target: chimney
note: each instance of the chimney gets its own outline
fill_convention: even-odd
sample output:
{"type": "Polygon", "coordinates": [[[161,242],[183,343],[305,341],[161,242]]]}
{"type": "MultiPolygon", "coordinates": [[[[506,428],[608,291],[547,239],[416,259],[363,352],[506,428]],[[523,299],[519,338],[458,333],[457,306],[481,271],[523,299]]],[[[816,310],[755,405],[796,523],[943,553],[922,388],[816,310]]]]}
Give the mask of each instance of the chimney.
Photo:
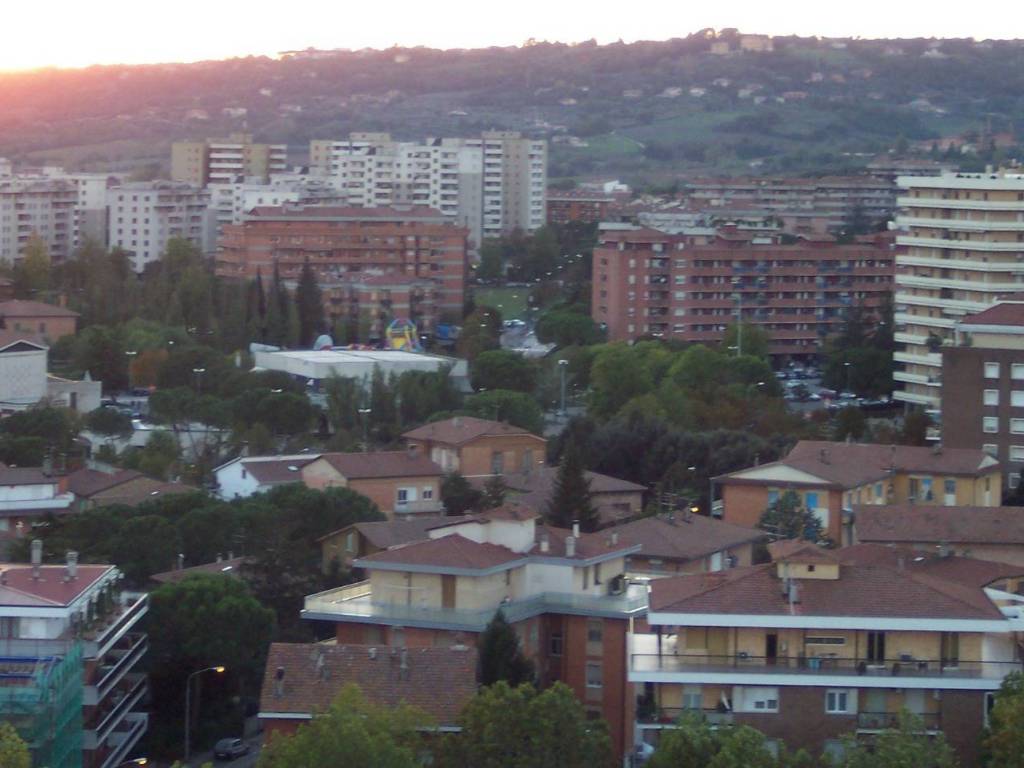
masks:
{"type": "Polygon", "coordinates": [[[44,476],[49,477],[53,475],[53,458],[51,452],[47,451],[44,456],[42,464],[42,472],[44,476]]]}
{"type": "Polygon", "coordinates": [[[32,575],[33,580],[39,580],[42,560],[42,552],[43,546],[42,541],[38,539],[34,539],[31,543],[31,553],[32,575]]]}
{"type": "Polygon", "coordinates": [[[325,654],[322,650],[318,653],[315,665],[316,669],[317,679],[321,681],[325,681],[330,677],[326,665],[325,654]]]}
{"type": "Polygon", "coordinates": [[[69,549],[66,553],[65,581],[73,581],[77,578],[78,558],[78,553],[69,549]]]}
{"type": "Polygon", "coordinates": [[[830,464],[830,454],[828,448],[822,448],[820,451],[820,459],[821,463],[826,464],[830,464]]]}
{"type": "Polygon", "coordinates": [[[454,428],[461,428],[463,425],[463,421],[461,416],[455,416],[452,420],[454,428]]]}
{"type": "Polygon", "coordinates": [[[938,456],[942,454],[943,450],[943,447],[941,443],[935,443],[932,448],[932,455],[938,456]]]}
{"type": "Polygon", "coordinates": [[[618,531],[612,530],[610,537],[610,544],[613,546],[617,545],[619,540],[619,536],[618,531]]]}
{"type": "Polygon", "coordinates": [[[904,557],[901,553],[897,559],[897,568],[900,572],[904,571],[905,567],[905,561],[904,557]]]}
{"type": "Polygon", "coordinates": [[[550,549],[550,541],[549,534],[545,532],[541,534],[539,545],[540,552],[545,554],[549,553],[550,549]]]}
{"type": "Polygon", "coordinates": [[[7,575],[6,570],[0,570],[0,585],[7,585],[7,575]]]}
{"type": "Polygon", "coordinates": [[[283,697],[284,693],[284,686],[285,670],[283,666],[278,666],[275,673],[274,686],[274,695],[277,699],[283,697]]]}
{"type": "Polygon", "coordinates": [[[408,648],[403,647],[400,653],[399,674],[402,679],[408,679],[409,675],[409,665],[408,648]]]}
{"type": "Polygon", "coordinates": [[[416,444],[411,442],[407,445],[406,450],[407,456],[411,457],[415,457],[418,452],[416,444]]]}
{"type": "Polygon", "coordinates": [[[184,561],[185,557],[183,553],[179,553],[177,557],[177,570],[184,570],[184,561]]]}
{"type": "Polygon", "coordinates": [[[572,527],[572,534],[574,538],[579,538],[580,534],[580,525],[578,520],[574,520],[572,527]]]}
{"type": "Polygon", "coordinates": [[[233,552],[229,550],[227,554],[227,558],[228,560],[232,560],[234,559],[233,552]]]}
{"type": "Polygon", "coordinates": [[[570,558],[575,557],[576,549],[576,538],[573,536],[567,536],[565,540],[565,555],[570,558]]]}

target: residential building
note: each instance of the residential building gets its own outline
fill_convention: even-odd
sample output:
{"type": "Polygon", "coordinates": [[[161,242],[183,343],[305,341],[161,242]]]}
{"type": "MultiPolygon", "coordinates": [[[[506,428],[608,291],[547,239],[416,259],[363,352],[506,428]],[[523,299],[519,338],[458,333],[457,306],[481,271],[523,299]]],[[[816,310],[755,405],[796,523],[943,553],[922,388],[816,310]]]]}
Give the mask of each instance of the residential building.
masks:
{"type": "Polygon", "coordinates": [[[881,445],[801,440],[783,459],[712,478],[712,512],[727,522],[756,528],[763,513],[787,491],[797,492],[803,507],[817,516],[826,535],[837,543],[849,540],[846,530],[850,511],[856,504],[891,504],[912,503],[928,506],[999,506],[1001,499],[1001,467],[995,459],[982,450],[881,445]]]}
{"type": "Polygon", "coordinates": [[[4,629],[0,642],[5,668],[0,700],[0,718],[13,723],[33,751],[33,764],[57,768],[115,768],[128,759],[149,724],[143,706],[147,685],[142,661],[147,649],[147,637],[137,626],[149,608],[147,595],[123,591],[121,571],[110,565],[78,565],[76,553],[68,552],[66,565],[41,565],[41,542],[33,542],[33,564],[0,564],[0,624],[4,629]]]}
{"type": "Polygon", "coordinates": [[[451,732],[459,730],[458,719],[463,708],[475,694],[478,659],[475,647],[457,644],[446,647],[413,647],[391,648],[373,646],[311,643],[274,643],[270,646],[260,699],[259,720],[266,739],[272,739],[279,734],[292,734],[299,726],[326,711],[346,686],[355,685],[371,705],[392,709],[404,704],[417,709],[427,717],[422,727],[428,732],[451,732]]]}
{"type": "Polygon", "coordinates": [[[214,247],[215,217],[209,208],[209,193],[199,187],[177,182],[156,181],[127,183],[109,190],[109,246],[123,249],[129,253],[133,268],[137,272],[142,272],[148,264],[159,260],[167,250],[168,241],[175,238],[188,240],[205,254],[211,253],[214,247]]]}
{"type": "Polygon", "coordinates": [[[726,569],[751,565],[754,561],[754,547],[766,538],[763,532],[749,527],[734,525],[712,517],[686,512],[649,516],[616,526],[614,530],[623,544],[640,545],[640,550],[627,558],[626,566],[628,575],[655,578],[673,575],[720,571],[726,569]]]}
{"type": "Polygon", "coordinates": [[[1004,477],[1009,489],[1017,488],[1024,465],[1024,301],[1001,301],[988,309],[963,317],[955,323],[952,344],[941,345],[941,425],[938,429],[944,444],[950,447],[983,449],[998,459],[1004,468],[1004,477]]]}
{"type": "MultiPolygon", "coordinates": [[[[600,528],[623,523],[641,515],[643,511],[643,496],[647,489],[643,486],[629,481],[586,470],[584,475],[589,487],[592,502],[598,513],[600,528]]],[[[547,509],[554,492],[559,468],[539,463],[526,471],[518,471],[516,464],[506,464],[514,470],[503,472],[502,477],[509,492],[508,498],[532,508],[543,511],[547,509]]],[[[483,487],[486,482],[486,476],[474,477],[474,484],[483,487]]],[[[544,462],[542,453],[539,462],[544,462]]]]}
{"type": "Polygon", "coordinates": [[[506,423],[464,416],[458,416],[430,423],[402,434],[407,446],[427,456],[445,472],[457,472],[467,477],[512,473],[528,473],[542,466],[544,461],[546,441],[524,429],[506,423]]]}
{"type": "Polygon", "coordinates": [[[56,264],[67,260],[71,255],[74,243],[76,192],[74,185],[67,181],[32,177],[24,178],[13,176],[0,179],[0,263],[11,265],[22,259],[28,246],[33,242],[42,243],[52,263],[56,264]]]}
{"type": "Polygon", "coordinates": [[[605,718],[616,754],[621,757],[632,742],[633,696],[626,679],[626,634],[631,620],[646,609],[646,590],[625,584],[625,558],[640,548],[619,543],[613,532],[589,534],[537,525],[537,514],[520,505],[508,504],[482,514],[452,519],[450,524],[428,530],[426,538],[355,559],[352,565],[365,571],[366,581],[306,597],[302,617],[334,624],[337,643],[376,646],[385,652],[406,647],[411,655],[420,647],[474,644],[499,607],[519,634],[524,652],[533,660],[541,686],[560,680],[571,688],[592,716],[605,718]]]}
{"type": "Polygon", "coordinates": [[[955,323],[967,315],[987,309],[1002,295],[1018,291],[1024,279],[1024,218],[1024,174],[997,173],[947,174],[936,177],[900,177],[898,181],[904,192],[898,201],[899,212],[895,222],[898,244],[895,307],[895,381],[903,385],[894,395],[897,400],[936,411],[940,408],[942,373],[942,346],[953,341],[955,323]]]}
{"type": "Polygon", "coordinates": [[[236,133],[224,139],[210,139],[172,143],[171,166],[171,180],[197,187],[204,187],[208,184],[231,183],[242,177],[254,177],[266,183],[272,175],[288,171],[286,145],[254,143],[252,134],[236,133]]]}
{"type": "Polygon", "coordinates": [[[698,228],[676,234],[629,224],[603,224],[593,254],[592,318],[607,329],[610,341],[624,341],[649,336],[698,343],[721,343],[727,326],[739,318],[768,332],[772,356],[807,357],[817,354],[826,335],[837,330],[850,306],[862,306],[870,314],[891,296],[894,262],[891,238],[883,234],[858,238],[855,243],[843,244],[832,238],[803,237],[795,242],[784,242],[781,234],[698,228]]]}
{"type": "Polygon", "coordinates": [[[425,455],[411,451],[374,451],[361,453],[326,453],[303,466],[300,471],[302,480],[308,487],[321,490],[332,488],[347,488],[369,498],[389,519],[402,516],[443,512],[439,488],[445,472],[425,455]]]}
{"type": "Polygon", "coordinates": [[[265,492],[277,486],[303,482],[301,471],[304,466],[319,458],[321,454],[296,454],[290,455],[255,456],[240,456],[214,469],[214,473],[218,496],[225,500],[248,497],[258,493],[265,492]]]}
{"type": "Polygon", "coordinates": [[[73,496],[67,489],[67,480],[65,476],[55,473],[51,467],[9,467],[0,463],[0,542],[31,536],[33,526],[43,523],[47,517],[67,514],[73,511],[73,496]]]}
{"type": "Polygon", "coordinates": [[[334,349],[312,350],[270,350],[256,348],[254,352],[254,364],[260,368],[287,373],[306,384],[312,392],[322,392],[324,381],[334,376],[355,379],[368,389],[375,370],[379,370],[384,377],[397,376],[409,371],[434,372],[446,369],[455,384],[461,388],[468,385],[468,367],[466,361],[439,355],[398,350],[334,349]]]}
{"type": "Polygon", "coordinates": [[[922,506],[915,504],[857,505],[853,506],[852,543],[867,543],[906,548],[918,552],[993,561],[1024,567],[1024,507],[968,507],[922,506]]]}
{"type": "Polygon", "coordinates": [[[65,336],[76,335],[79,314],[62,306],[36,301],[12,299],[0,302],[0,329],[10,332],[19,333],[50,343],[58,341],[65,336]]]}
{"type": "MultiPolygon", "coordinates": [[[[348,207],[288,205],[253,209],[242,224],[225,226],[218,248],[217,273],[226,278],[247,279],[271,275],[276,267],[287,284],[297,283],[301,270],[308,262],[325,292],[325,311],[331,323],[351,318],[352,304],[335,304],[338,292],[380,277],[393,281],[411,294],[405,301],[409,316],[400,316],[424,326],[443,314],[461,318],[467,266],[467,231],[451,218],[425,206],[360,208],[348,207]],[[416,285],[428,282],[434,290],[426,291],[416,285]]],[[[388,320],[400,317],[390,305],[391,286],[386,283],[371,290],[377,303],[357,304],[355,310],[361,319],[363,311],[382,313],[388,320]]]]}
{"type": "MultiPolygon", "coordinates": [[[[31,407],[45,400],[51,404],[66,407],[81,413],[88,413],[100,406],[101,383],[93,381],[87,373],[81,382],[55,377],[47,373],[48,361],[48,347],[38,340],[37,334],[0,329],[0,413],[9,413],[31,407]]],[[[37,327],[47,326],[44,320],[37,327]]]]}
{"type": "Polygon", "coordinates": [[[547,220],[549,224],[565,225],[571,223],[597,223],[607,220],[610,207],[614,204],[615,199],[612,195],[599,194],[582,190],[559,190],[549,189],[546,196],[547,220]]]}
{"type": "Polygon", "coordinates": [[[804,542],[780,542],[772,547],[772,563],[652,580],[648,621],[654,633],[630,635],[628,680],[642,690],[636,739],[654,743],[685,709],[702,711],[713,724],[749,725],[790,748],[840,757],[845,733],[867,741],[895,725],[903,708],[916,715],[925,734],[943,733],[963,764],[974,765],[992,697],[1008,674],[1022,670],[1015,639],[1022,626],[1020,599],[1015,593],[1021,574],[1020,567],[982,561],[920,556],[909,560],[890,548],[859,545],[829,552],[804,542]]]}
{"type": "Polygon", "coordinates": [[[428,538],[428,531],[435,527],[444,526],[453,522],[453,517],[442,514],[419,514],[395,517],[389,521],[356,523],[332,532],[320,538],[323,572],[329,574],[337,565],[350,570],[354,560],[383,550],[428,538]]]}

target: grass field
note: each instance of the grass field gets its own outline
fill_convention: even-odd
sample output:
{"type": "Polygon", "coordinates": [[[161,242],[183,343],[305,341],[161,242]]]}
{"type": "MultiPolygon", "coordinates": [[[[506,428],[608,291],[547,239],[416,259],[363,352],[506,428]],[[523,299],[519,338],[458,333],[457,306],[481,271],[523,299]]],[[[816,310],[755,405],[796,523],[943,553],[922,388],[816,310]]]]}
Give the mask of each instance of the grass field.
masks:
{"type": "Polygon", "coordinates": [[[477,305],[485,305],[501,310],[503,320],[514,319],[526,319],[527,313],[527,297],[530,289],[524,287],[520,288],[509,287],[491,288],[476,287],[474,291],[474,297],[477,305]]]}

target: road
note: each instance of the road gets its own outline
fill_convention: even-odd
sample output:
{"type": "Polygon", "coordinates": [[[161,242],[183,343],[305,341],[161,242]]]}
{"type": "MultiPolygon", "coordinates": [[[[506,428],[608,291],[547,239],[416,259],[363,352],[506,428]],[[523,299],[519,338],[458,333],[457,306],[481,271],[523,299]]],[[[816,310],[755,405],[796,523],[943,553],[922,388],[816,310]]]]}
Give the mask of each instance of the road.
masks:
{"type": "Polygon", "coordinates": [[[208,763],[213,765],[217,768],[254,768],[259,756],[261,744],[261,735],[245,739],[251,748],[248,754],[231,761],[214,761],[212,751],[206,751],[192,757],[185,768],[199,768],[208,763]]]}

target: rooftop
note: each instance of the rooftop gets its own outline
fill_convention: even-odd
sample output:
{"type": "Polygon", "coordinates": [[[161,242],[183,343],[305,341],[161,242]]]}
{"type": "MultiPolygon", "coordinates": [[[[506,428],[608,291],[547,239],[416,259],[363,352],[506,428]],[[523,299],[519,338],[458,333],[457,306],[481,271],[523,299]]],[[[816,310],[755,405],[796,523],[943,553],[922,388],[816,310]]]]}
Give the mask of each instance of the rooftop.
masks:
{"type": "Polygon", "coordinates": [[[733,525],[711,517],[692,515],[677,515],[675,521],[663,516],[646,517],[619,525],[615,529],[622,543],[640,545],[639,556],[678,561],[689,561],[763,538],[763,532],[746,527],[733,525]]]}
{"type": "MultiPolygon", "coordinates": [[[[485,436],[520,435],[532,435],[526,430],[509,424],[466,416],[458,416],[427,424],[405,433],[403,437],[410,440],[419,440],[454,445],[461,445],[485,436]]],[[[539,440],[543,442],[543,438],[532,436],[539,440]]]]}
{"type": "Polygon", "coordinates": [[[496,544],[476,542],[456,533],[436,538],[423,540],[401,545],[357,559],[353,564],[357,567],[372,569],[404,570],[427,569],[431,572],[461,575],[506,570],[514,565],[525,562],[527,556],[496,544]]]}
{"type": "Polygon", "coordinates": [[[97,493],[143,476],[140,472],[133,470],[120,470],[113,472],[105,472],[89,468],[83,468],[71,473],[67,476],[67,485],[68,491],[81,498],[88,498],[97,493]]]}
{"type": "Polygon", "coordinates": [[[209,563],[153,574],[150,578],[154,581],[161,583],[178,583],[193,575],[224,575],[236,577],[240,576],[241,567],[245,559],[241,557],[235,557],[209,563]]]}
{"type": "Polygon", "coordinates": [[[960,321],[960,327],[973,326],[1024,326],[1024,302],[1014,301],[1002,301],[980,312],[964,316],[960,321]]]}
{"type": "Polygon", "coordinates": [[[347,479],[367,479],[378,478],[442,476],[443,470],[426,456],[408,451],[378,451],[362,453],[326,453],[321,458],[347,479]]]}
{"type": "Polygon", "coordinates": [[[26,300],[9,300],[0,303],[0,316],[19,317],[60,317],[77,318],[79,314],[66,308],[42,302],[26,300]]]}
{"type": "Polygon", "coordinates": [[[265,485],[301,482],[301,469],[321,456],[317,454],[301,454],[297,455],[267,456],[263,457],[249,457],[241,459],[244,468],[249,473],[259,482],[265,485]]]}
{"type": "Polygon", "coordinates": [[[404,648],[323,644],[275,643],[270,646],[260,701],[260,716],[269,719],[276,714],[293,715],[309,715],[326,710],[345,685],[356,684],[370,704],[386,708],[393,708],[404,703],[422,710],[438,726],[456,725],[461,710],[476,691],[477,652],[475,648],[465,646],[404,648]]]}
{"type": "Polygon", "coordinates": [[[33,578],[33,567],[29,565],[0,564],[0,607],[30,607],[34,608],[67,607],[105,577],[114,577],[118,571],[113,565],[78,565],[75,578],[68,580],[64,565],[44,565],[39,567],[39,579],[33,578]]]}
{"type": "Polygon", "coordinates": [[[857,540],[862,542],[905,543],[1024,545],[1024,507],[955,507],[900,504],[896,505],[866,505],[853,507],[857,540]]]}
{"type": "Polygon", "coordinates": [[[260,206],[252,209],[247,217],[264,220],[283,219],[312,220],[349,220],[353,221],[368,220],[397,221],[420,220],[437,223],[454,222],[454,218],[446,216],[441,212],[430,207],[413,205],[369,208],[354,206],[310,206],[296,204],[280,206],[260,206]]]}
{"type": "Polygon", "coordinates": [[[23,468],[9,467],[0,465],[0,486],[43,485],[53,485],[58,483],[58,479],[51,473],[46,472],[41,468],[23,468]]]}

